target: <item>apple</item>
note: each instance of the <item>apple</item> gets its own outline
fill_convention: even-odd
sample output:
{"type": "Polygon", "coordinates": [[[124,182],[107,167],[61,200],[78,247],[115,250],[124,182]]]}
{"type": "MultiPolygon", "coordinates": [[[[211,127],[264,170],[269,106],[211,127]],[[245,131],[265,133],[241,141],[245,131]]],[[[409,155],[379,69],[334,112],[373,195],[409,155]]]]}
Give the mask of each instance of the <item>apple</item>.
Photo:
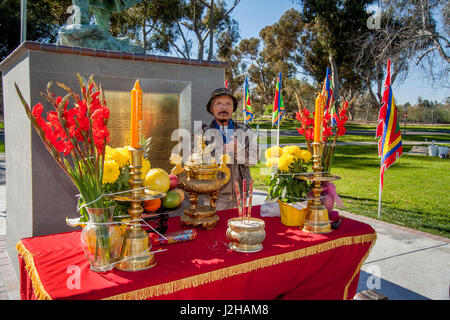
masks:
{"type": "Polygon", "coordinates": [[[171,174],[169,175],[170,181],[170,190],[174,189],[174,188],[178,187],[179,183],[179,181],[178,176],[171,174]]]}

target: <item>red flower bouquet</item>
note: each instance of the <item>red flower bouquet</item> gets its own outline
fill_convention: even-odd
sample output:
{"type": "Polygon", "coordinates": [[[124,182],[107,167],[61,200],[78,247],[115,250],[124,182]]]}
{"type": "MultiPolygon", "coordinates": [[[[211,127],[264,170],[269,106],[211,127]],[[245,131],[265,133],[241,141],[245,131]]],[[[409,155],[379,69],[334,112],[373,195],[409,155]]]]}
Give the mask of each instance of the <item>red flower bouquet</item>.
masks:
{"type": "Polygon", "coordinates": [[[47,86],[47,92],[40,95],[53,107],[43,116],[44,108],[41,103],[36,104],[31,110],[25,101],[17,85],[16,90],[27,114],[34,128],[39,135],[45,146],[58,164],[79,190],[80,194],[78,209],[81,215],[80,221],[87,222],[81,233],[81,243],[92,270],[102,272],[111,270],[120,255],[120,250],[122,243],[122,235],[120,227],[116,224],[112,223],[115,206],[114,202],[104,197],[103,190],[103,182],[104,164],[106,145],[109,140],[109,132],[107,128],[107,123],[110,113],[103,95],[102,89],[98,87],[91,76],[86,85],[81,76],[77,75],[81,90],[81,95],[76,94],[68,87],[60,83],[56,84],[69,93],[63,97],[57,97],[50,91],[51,81],[47,86]]]}
{"type": "Polygon", "coordinates": [[[102,208],[109,205],[109,200],[102,198],[102,182],[104,157],[106,144],[109,140],[109,132],[107,128],[107,122],[109,118],[109,111],[102,93],[91,76],[86,85],[80,75],[77,75],[82,93],[81,96],[75,93],[68,87],[60,83],[56,84],[68,92],[65,97],[56,96],[50,91],[52,83],[47,84],[47,93],[41,92],[41,96],[51,104],[52,110],[43,115],[44,107],[41,103],[36,104],[31,110],[25,101],[17,85],[16,89],[30,121],[42,140],[46,148],[52,155],[54,159],[75,185],[81,194],[80,203],[84,203],[93,208],[102,208]]]}
{"type": "MultiPolygon", "coordinates": [[[[323,171],[328,172],[330,171],[334,154],[336,142],[339,136],[343,136],[346,131],[345,126],[348,120],[348,101],[345,101],[341,108],[337,108],[337,112],[332,115],[330,113],[330,109],[326,110],[323,117],[323,140],[324,144],[322,161],[323,171]]],[[[298,133],[305,136],[308,149],[312,154],[312,144],[314,140],[314,113],[311,113],[308,109],[304,108],[302,109],[299,103],[299,112],[296,113],[296,119],[301,123],[301,127],[297,129],[298,133]]]]}

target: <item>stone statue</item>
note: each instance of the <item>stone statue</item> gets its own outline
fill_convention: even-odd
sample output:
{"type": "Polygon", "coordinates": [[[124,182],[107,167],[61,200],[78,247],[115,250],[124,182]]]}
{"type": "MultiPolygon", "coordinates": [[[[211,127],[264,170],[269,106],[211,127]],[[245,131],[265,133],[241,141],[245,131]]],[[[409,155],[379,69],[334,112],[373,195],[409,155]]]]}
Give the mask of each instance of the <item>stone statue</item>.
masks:
{"type": "Polygon", "coordinates": [[[73,5],[68,8],[68,13],[73,13],[69,19],[67,25],[61,28],[59,32],[59,36],[57,43],[63,45],[84,47],[100,49],[111,50],[134,52],[144,52],[143,48],[131,44],[128,38],[116,38],[111,35],[109,31],[110,21],[110,17],[112,13],[125,11],[143,0],[72,0],[73,5]],[[94,16],[95,20],[95,24],[90,24],[90,16],[91,12],[94,16]]]}

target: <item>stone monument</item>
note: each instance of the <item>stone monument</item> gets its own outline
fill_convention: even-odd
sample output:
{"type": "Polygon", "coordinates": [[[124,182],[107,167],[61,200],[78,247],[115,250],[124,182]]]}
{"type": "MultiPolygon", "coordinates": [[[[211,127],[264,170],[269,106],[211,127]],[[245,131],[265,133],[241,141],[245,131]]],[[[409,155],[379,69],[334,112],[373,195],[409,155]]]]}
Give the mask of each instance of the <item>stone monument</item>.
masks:
{"type": "Polygon", "coordinates": [[[116,38],[111,35],[109,31],[110,21],[111,14],[115,12],[121,12],[130,8],[143,0],[73,0],[73,5],[68,8],[73,11],[73,15],[69,18],[67,26],[62,27],[59,31],[59,36],[56,44],[91,48],[133,52],[144,52],[143,48],[131,44],[128,38],[116,38]],[[90,13],[94,14],[95,24],[90,24],[90,13]]]}

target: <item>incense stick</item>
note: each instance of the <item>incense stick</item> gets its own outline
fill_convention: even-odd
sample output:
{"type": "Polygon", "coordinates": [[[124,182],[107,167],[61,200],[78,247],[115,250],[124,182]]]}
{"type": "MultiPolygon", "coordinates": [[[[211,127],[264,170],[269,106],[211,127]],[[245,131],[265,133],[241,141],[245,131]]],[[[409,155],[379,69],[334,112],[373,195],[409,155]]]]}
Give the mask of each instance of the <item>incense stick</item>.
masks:
{"type": "Polygon", "coordinates": [[[243,179],[243,184],[242,199],[243,203],[242,204],[242,208],[243,212],[242,213],[245,220],[246,214],[247,216],[246,207],[247,204],[246,199],[247,201],[246,192],[246,179],[243,179]]]}
{"type": "Polygon", "coordinates": [[[235,187],[236,197],[238,212],[240,218],[242,219],[242,215],[241,200],[241,195],[240,193],[238,181],[235,181],[235,187]]]}
{"type": "Polygon", "coordinates": [[[247,220],[250,221],[251,215],[252,206],[253,188],[253,180],[250,180],[249,193],[249,197],[247,213],[247,220]]]}

